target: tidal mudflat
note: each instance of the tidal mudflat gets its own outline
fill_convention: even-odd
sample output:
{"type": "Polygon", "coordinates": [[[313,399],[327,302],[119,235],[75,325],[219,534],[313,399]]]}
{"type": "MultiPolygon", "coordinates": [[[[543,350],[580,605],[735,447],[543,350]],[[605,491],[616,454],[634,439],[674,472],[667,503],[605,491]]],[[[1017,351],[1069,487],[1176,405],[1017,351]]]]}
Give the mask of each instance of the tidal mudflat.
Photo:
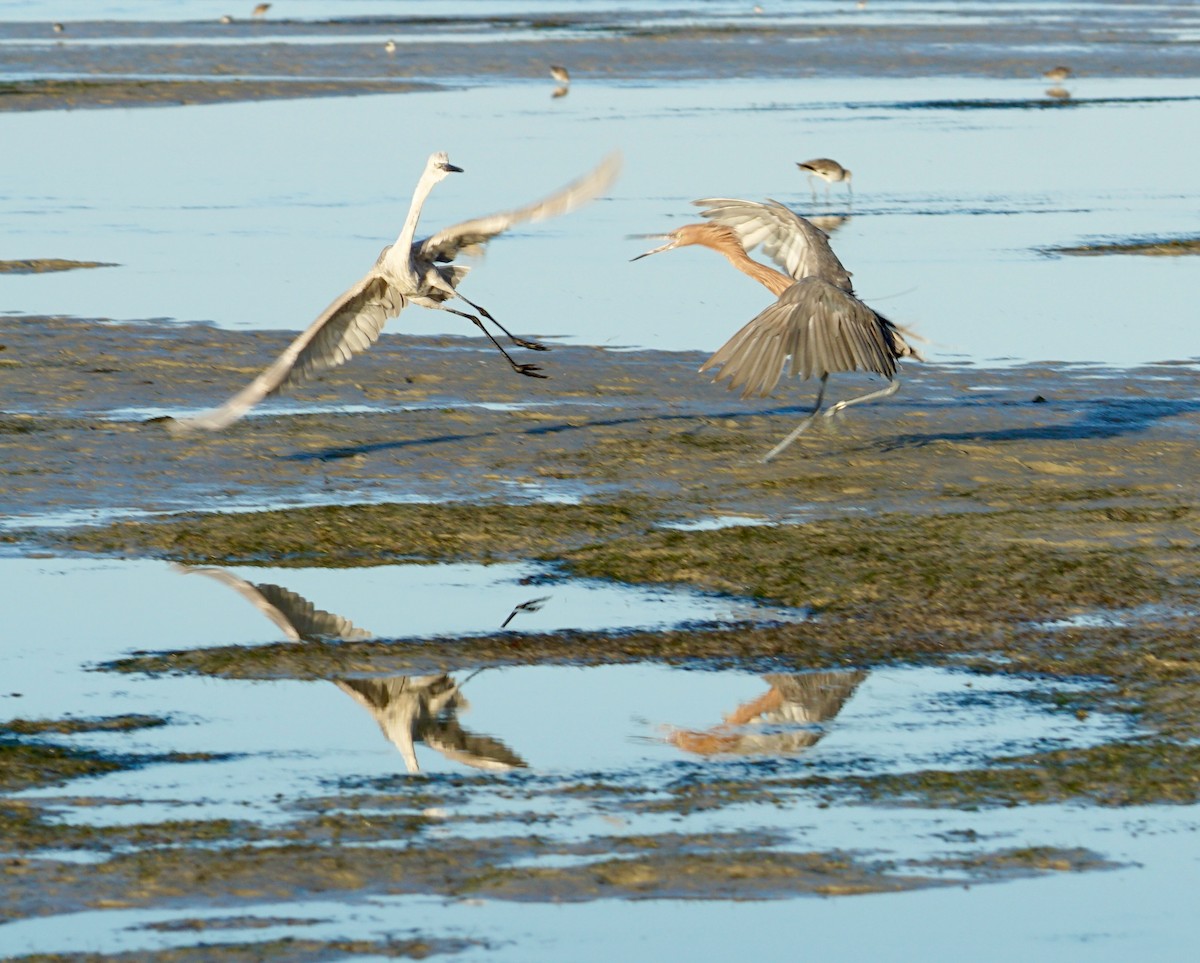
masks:
{"type": "MultiPolygon", "coordinates": [[[[17,959],[651,959],[805,950],[837,958],[1183,958],[1190,949],[1200,790],[1197,508],[1198,360],[1186,315],[1195,271],[1192,250],[1190,133],[1199,100],[1187,6],[1053,3],[1030,20],[1028,5],[784,3],[774,10],[509,9],[498,1],[444,20],[308,0],[223,25],[191,3],[85,14],[54,31],[16,3],[4,18],[0,125],[29,149],[13,157],[0,212],[8,240],[0,255],[0,571],[8,614],[0,677],[0,954],[17,959]],[[695,196],[779,197],[823,224],[867,301],[926,336],[927,365],[904,364],[901,393],[814,430],[771,465],[758,459],[812,404],[809,384],[745,402],[695,372],[710,351],[763,306],[760,293],[706,251],[627,265],[646,245],[624,235],[678,227],[695,196]],[[168,421],[219,403],[255,373],[393,236],[422,157],[442,148],[469,170],[428,212],[432,226],[528,200],[581,171],[613,146],[626,151],[627,171],[610,196],[564,220],[500,238],[463,288],[521,333],[548,337],[547,382],[522,379],[453,319],[405,311],[371,350],[215,435],[175,437],[168,421]],[[793,162],[828,153],[855,168],[855,196],[809,189],[793,162]],[[1116,162],[1132,137],[1151,160],[1140,180],[1116,162]],[[569,62],[573,89],[553,98],[548,63],[569,62]],[[1067,60],[1075,73],[1052,95],[1040,72],[1067,60]],[[345,150],[366,129],[377,148],[345,150]]],[[[869,382],[835,376],[837,397],[869,382]]]]}

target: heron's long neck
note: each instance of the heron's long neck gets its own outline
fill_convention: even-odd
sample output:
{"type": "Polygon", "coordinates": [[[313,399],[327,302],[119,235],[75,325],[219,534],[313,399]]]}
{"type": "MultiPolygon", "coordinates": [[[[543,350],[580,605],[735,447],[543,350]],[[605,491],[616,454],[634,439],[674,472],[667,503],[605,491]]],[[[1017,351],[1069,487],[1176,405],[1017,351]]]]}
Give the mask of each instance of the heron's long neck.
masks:
{"type": "Polygon", "coordinates": [[[774,295],[779,296],[795,282],[794,278],[775,269],[752,259],[739,244],[717,243],[709,243],[710,239],[706,238],[697,242],[709,247],[724,255],[737,269],[766,286],[774,295]]]}
{"type": "Polygon", "coordinates": [[[423,206],[436,182],[427,170],[418,183],[414,191],[410,207],[405,221],[393,247],[407,257],[415,236],[423,206]]]}

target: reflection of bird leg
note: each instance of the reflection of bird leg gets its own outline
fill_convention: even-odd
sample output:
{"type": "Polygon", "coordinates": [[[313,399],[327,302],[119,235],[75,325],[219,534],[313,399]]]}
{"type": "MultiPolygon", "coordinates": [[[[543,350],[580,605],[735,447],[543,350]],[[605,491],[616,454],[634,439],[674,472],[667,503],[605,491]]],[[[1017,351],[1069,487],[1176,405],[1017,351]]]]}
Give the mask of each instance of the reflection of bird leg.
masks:
{"type": "Polygon", "coordinates": [[[806,430],[810,427],[820,411],[827,383],[828,374],[822,374],[820,386],[815,404],[810,414],[803,419],[800,424],[786,437],[766,454],[762,459],[764,463],[769,461],[784,450],[806,430]]]}
{"type": "Polygon", "coordinates": [[[480,318],[474,315],[441,305],[440,309],[468,319],[478,327],[510,364],[517,373],[531,377],[544,379],[548,376],[539,373],[541,366],[530,364],[522,364],[515,361],[505,349],[487,329],[480,318]]]}
{"type": "Polygon", "coordinates": [[[467,299],[459,292],[455,292],[457,297],[469,305],[494,324],[516,345],[527,349],[541,351],[549,350],[545,345],[515,336],[496,319],[483,307],[467,299]]]}

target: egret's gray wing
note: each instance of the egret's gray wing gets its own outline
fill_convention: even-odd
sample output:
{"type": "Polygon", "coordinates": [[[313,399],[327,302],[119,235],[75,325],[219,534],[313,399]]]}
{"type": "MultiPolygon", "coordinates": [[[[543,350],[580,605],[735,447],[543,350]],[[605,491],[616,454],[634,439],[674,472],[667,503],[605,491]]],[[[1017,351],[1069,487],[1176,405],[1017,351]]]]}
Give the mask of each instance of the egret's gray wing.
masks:
{"type": "Polygon", "coordinates": [[[761,244],[764,253],[794,278],[817,277],[847,292],[852,292],[851,276],[831,249],[827,235],[807,220],[776,201],[769,199],[766,203],[724,198],[709,198],[693,201],[695,205],[707,208],[700,215],[735,231],[747,253],[761,244]]]}
{"type": "Polygon", "coordinates": [[[858,299],[827,282],[813,277],[798,280],[773,303],[736,333],[699,370],[721,367],[715,380],[729,379],[729,389],[741,389],[743,399],[753,395],[766,396],[776,387],[789,356],[791,375],[805,379],[830,373],[861,370],[893,378],[896,368],[888,324],[858,299]]]}
{"type": "Polygon", "coordinates": [[[487,241],[518,223],[538,221],[570,212],[595,198],[614,182],[621,168],[621,155],[617,151],[608,156],[593,170],[550,195],[523,207],[477,218],[454,225],[416,243],[416,257],[423,259],[444,262],[453,260],[459,253],[478,254],[487,241]]]}
{"type": "Polygon", "coordinates": [[[218,408],[194,417],[177,419],[171,425],[173,430],[218,430],[238,420],[263,399],[287,386],[300,382],[315,372],[341,365],[376,341],[387,319],[396,316],[405,305],[405,297],[375,269],[337,298],[304,332],[294,340],[276,360],[243,389],[218,408]]]}

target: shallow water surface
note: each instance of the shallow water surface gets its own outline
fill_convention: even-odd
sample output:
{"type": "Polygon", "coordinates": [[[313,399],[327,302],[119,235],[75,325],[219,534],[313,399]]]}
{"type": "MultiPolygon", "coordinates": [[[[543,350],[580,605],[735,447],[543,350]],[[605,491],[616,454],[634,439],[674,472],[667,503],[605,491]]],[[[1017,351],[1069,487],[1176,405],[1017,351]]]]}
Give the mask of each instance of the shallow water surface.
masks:
{"type": "MultiPolygon", "coordinates": [[[[398,228],[426,151],[443,147],[467,173],[437,188],[422,223],[428,229],[525,202],[573,178],[615,147],[624,151],[627,167],[610,196],[562,220],[528,226],[496,241],[463,290],[515,330],[587,344],[712,350],[769,302],[770,296],[706,251],[684,250],[629,264],[650,243],[627,235],[670,230],[697,217],[689,201],[705,196],[772,197],[820,218],[865,300],[929,340],[922,348],[931,359],[997,363],[1046,359],[1127,364],[1196,356],[1187,314],[1192,275],[1190,258],[1050,257],[1047,248],[1113,238],[1190,236],[1191,133],[1200,122],[1200,90],[1193,81],[1085,78],[1072,85],[1072,100],[1049,101],[1037,80],[936,79],[736,81],[658,85],[574,84],[570,96],[552,101],[544,84],[505,85],[449,92],[198,107],[38,113],[0,117],[7,138],[24,146],[8,162],[0,218],[13,258],[52,256],[117,262],[121,267],[61,275],[0,277],[5,306],[15,312],[212,321],[220,326],[300,329],[371,263],[398,228]],[[838,156],[854,168],[854,190],[810,188],[793,163],[813,155],[838,156]],[[367,152],[343,149],[386,117],[404,117],[403,135],[382,128],[367,152]],[[73,175],[78,144],[93,144],[86,183],[73,175]],[[1145,164],[1131,176],[1123,144],[1140,143],[1145,164]],[[423,145],[414,144],[412,130],[431,131],[423,145]]],[[[452,315],[409,308],[388,330],[467,333],[452,315]]]]}
{"type": "MultiPolygon", "coordinates": [[[[1164,923],[1180,879],[1196,867],[1176,839],[1195,828],[1194,808],[1104,811],[1071,807],[965,812],[818,806],[812,798],[754,799],[691,812],[625,805],[620,798],[667,799],[673,787],[725,778],[865,774],[976,765],[982,759],[1040,749],[1094,745],[1129,734],[1121,721],[1058,711],[1041,681],[932,668],[835,669],[810,673],[707,671],[649,664],[605,665],[600,652],[576,666],[513,667],[405,677],[253,682],[114,674],[94,666],[133,649],[262,642],[322,632],[326,640],[489,632],[522,601],[542,600],[541,608],[518,610],[511,625],[522,630],[675,625],[696,618],[754,617],[755,609],[740,600],[555,579],[533,566],[395,566],[347,571],[243,568],[184,571],[162,563],[0,559],[3,580],[22,598],[70,599],[72,604],[18,609],[11,615],[0,716],[29,718],[96,717],[131,712],[166,716],[167,726],[124,733],[86,733],[49,739],[114,753],[216,752],[211,761],[161,762],[20,795],[50,801],[65,823],[102,827],[181,819],[244,818],[265,826],[285,826],[305,800],[340,791],[350,801],[385,786],[391,794],[449,794],[425,814],[435,839],[488,839],[523,833],[532,818],[539,838],[569,843],[598,835],[635,838],[654,833],[769,832],[781,848],[885,853],[900,861],[1042,844],[1090,847],[1119,862],[1151,863],[1153,875],[1138,867],[979,889],[971,899],[935,891],[761,908],[738,903],[737,923],[768,943],[822,907],[813,946],[836,945],[891,959],[873,934],[893,913],[948,914],[920,943],[943,948],[969,937],[955,919],[1020,912],[1027,920],[1018,943],[1037,959],[1100,940],[1103,953],[1145,943],[1144,925],[1159,928],[1152,945],[1168,951],[1179,931],[1164,923]],[[607,794],[557,792],[581,784],[610,786],[607,794]],[[834,943],[830,913],[850,928],[834,943]],[[1115,932],[1100,922],[1110,912],[1115,932]]],[[[0,926],[0,951],[143,950],[195,942],[182,920],[243,918],[242,924],[204,931],[206,941],[363,937],[404,932],[488,940],[467,959],[559,960],[566,944],[580,960],[609,958],[629,925],[638,930],[638,953],[668,931],[674,951],[701,952],[721,943],[725,905],[656,904],[651,928],[639,903],[605,901],[547,912],[538,905],[375,896],[359,901],[250,901],[233,910],[203,907],[72,913],[0,926]]],[[[571,865],[549,857],[530,866],[571,865]]]]}

